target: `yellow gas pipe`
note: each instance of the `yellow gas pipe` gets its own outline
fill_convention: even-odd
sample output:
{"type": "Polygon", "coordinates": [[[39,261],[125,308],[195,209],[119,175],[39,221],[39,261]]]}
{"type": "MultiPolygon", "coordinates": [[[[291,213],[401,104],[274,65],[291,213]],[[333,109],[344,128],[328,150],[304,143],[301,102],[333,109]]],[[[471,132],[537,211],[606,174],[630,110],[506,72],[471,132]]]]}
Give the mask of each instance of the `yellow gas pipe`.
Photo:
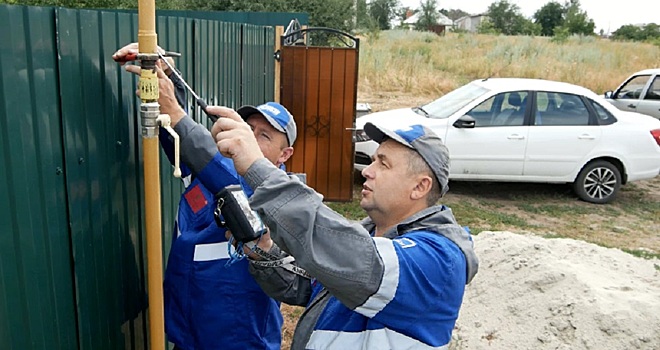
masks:
{"type": "Polygon", "coordinates": [[[149,306],[148,310],[150,339],[150,350],[165,350],[163,298],[163,273],[162,260],[160,172],[158,136],[158,122],[159,108],[158,99],[159,95],[158,80],[155,69],[158,58],[157,45],[157,35],[155,29],[155,0],[139,0],[138,9],[138,33],[139,55],[142,70],[139,80],[140,97],[142,101],[140,108],[140,112],[142,124],[143,160],[146,218],[147,258],[147,277],[149,306]]]}

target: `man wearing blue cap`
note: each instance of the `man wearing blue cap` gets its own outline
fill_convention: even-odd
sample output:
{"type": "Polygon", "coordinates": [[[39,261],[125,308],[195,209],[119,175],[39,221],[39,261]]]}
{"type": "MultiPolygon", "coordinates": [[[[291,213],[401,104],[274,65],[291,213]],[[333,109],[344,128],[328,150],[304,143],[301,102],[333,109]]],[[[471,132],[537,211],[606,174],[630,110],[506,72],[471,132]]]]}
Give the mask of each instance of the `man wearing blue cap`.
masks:
{"type": "Polygon", "coordinates": [[[295,331],[291,349],[447,349],[462,301],[465,285],[471,281],[479,267],[469,233],[457,224],[450,209],[435,203],[448,189],[449,158],[447,148],[430,129],[418,125],[406,130],[391,131],[368,123],[364,131],[380,145],[373,158],[373,162],[361,172],[365,178],[360,205],[369,216],[360,223],[350,222],[324,205],[320,196],[312,189],[280,172],[264,159],[249,130],[239,115],[230,110],[223,110],[212,131],[220,152],[233,159],[236,168],[255,191],[249,202],[270,229],[270,238],[265,235],[252,247],[250,271],[268,294],[281,301],[306,306],[295,331]],[[288,252],[313,278],[308,279],[284,269],[263,264],[263,257],[288,252]]]}
{"type": "MultiPolygon", "coordinates": [[[[184,86],[172,75],[168,76],[158,67],[160,112],[170,115],[173,127],[180,137],[181,146],[182,170],[186,187],[180,201],[175,228],[176,233],[169,254],[164,283],[165,323],[168,340],[175,344],[175,349],[191,350],[248,349],[279,350],[281,346],[281,329],[283,321],[278,302],[267,296],[249,274],[247,260],[233,261],[224,230],[215,223],[214,212],[217,202],[213,196],[229,185],[240,184],[248,197],[252,194],[252,190],[234,168],[232,161],[219,153],[208,130],[190,118],[181,106],[186,104],[184,86]]],[[[292,154],[297,132],[293,117],[281,104],[270,102],[257,106],[244,106],[237,111],[250,127],[260,149],[273,166],[284,169],[284,164],[292,154]]],[[[168,133],[161,129],[160,142],[171,161],[173,152],[173,142],[168,133]]],[[[119,60],[137,49],[135,45],[129,45],[116,52],[114,56],[119,60]]],[[[126,71],[139,74],[139,66],[127,66],[126,71]]],[[[218,107],[208,106],[209,113],[214,114],[218,107]]]]}
{"type": "MultiPolygon", "coordinates": [[[[219,154],[207,129],[184,115],[173,127],[181,138],[182,160],[190,169],[194,177],[183,193],[176,224],[178,229],[177,236],[172,245],[165,274],[164,291],[167,338],[183,350],[202,349],[258,349],[279,350],[281,345],[281,329],[283,321],[277,302],[265,295],[248,272],[248,261],[242,260],[228,264],[231,258],[224,229],[217,226],[213,215],[217,204],[214,195],[228,185],[239,183],[248,197],[252,195],[252,190],[242,177],[237,174],[230,160],[219,154]]],[[[296,137],[296,127],[291,115],[282,105],[272,102],[257,107],[247,106],[238,110],[251,129],[263,154],[274,166],[283,169],[284,163],[293,153],[292,145],[296,137]]],[[[181,110],[163,102],[160,98],[161,112],[173,116],[181,116],[181,110]]],[[[160,95],[168,96],[168,92],[161,89],[160,95]]],[[[213,114],[214,107],[209,106],[208,111],[213,114]]]]}

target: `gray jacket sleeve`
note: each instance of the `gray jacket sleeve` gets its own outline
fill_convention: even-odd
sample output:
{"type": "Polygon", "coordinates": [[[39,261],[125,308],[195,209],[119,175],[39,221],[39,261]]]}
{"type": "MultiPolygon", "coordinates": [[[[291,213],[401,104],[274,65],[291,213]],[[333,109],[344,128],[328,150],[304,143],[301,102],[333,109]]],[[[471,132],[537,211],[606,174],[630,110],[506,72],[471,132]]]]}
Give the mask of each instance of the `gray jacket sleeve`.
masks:
{"type": "Polygon", "coordinates": [[[214,157],[218,152],[217,147],[210,132],[203,126],[197,123],[187,115],[176,124],[174,128],[181,140],[181,157],[183,162],[190,167],[193,173],[199,173],[214,157]]]}
{"type": "Polygon", "coordinates": [[[309,187],[279,170],[265,158],[253,163],[244,178],[255,191],[250,201],[252,208],[258,211],[271,231],[272,240],[283,250],[295,257],[297,264],[315,278],[346,306],[353,309],[363,304],[380,286],[384,270],[384,266],[371,236],[359,223],[350,221],[330,209],[322,203],[322,197],[309,187]]]}
{"type": "MultiPolygon", "coordinates": [[[[250,263],[249,270],[252,275],[265,293],[276,300],[292,305],[305,306],[309,301],[312,292],[311,283],[309,279],[291,272],[281,267],[263,267],[250,263]]],[[[277,245],[274,245],[268,252],[269,254],[283,258],[288,255],[281,251],[277,245]]]]}

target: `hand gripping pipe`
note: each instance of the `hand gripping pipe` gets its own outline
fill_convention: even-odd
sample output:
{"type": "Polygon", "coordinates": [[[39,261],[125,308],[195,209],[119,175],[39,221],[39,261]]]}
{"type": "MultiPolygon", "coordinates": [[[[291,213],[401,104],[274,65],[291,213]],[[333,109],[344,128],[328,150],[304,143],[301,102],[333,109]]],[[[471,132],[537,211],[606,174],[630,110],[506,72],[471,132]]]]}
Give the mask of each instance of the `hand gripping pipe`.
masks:
{"type": "Polygon", "coordinates": [[[158,124],[159,106],[158,102],[159,93],[158,80],[155,69],[158,58],[157,47],[157,35],[155,31],[155,0],[139,0],[138,7],[138,43],[139,51],[138,58],[141,63],[141,74],[139,80],[139,86],[141,102],[140,111],[142,125],[143,159],[145,203],[146,238],[147,244],[147,267],[149,334],[150,350],[165,350],[163,291],[163,265],[161,227],[161,212],[160,173],[158,138],[158,124]]]}

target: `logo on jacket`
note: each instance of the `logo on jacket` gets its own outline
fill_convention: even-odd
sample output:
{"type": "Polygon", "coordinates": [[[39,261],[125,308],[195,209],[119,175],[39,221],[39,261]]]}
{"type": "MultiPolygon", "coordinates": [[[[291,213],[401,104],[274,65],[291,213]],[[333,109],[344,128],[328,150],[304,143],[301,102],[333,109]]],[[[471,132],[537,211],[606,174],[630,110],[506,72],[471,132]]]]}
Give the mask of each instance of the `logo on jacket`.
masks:
{"type": "Polygon", "coordinates": [[[392,240],[397,243],[403,248],[408,248],[416,246],[416,242],[408,238],[399,238],[392,240]]]}

